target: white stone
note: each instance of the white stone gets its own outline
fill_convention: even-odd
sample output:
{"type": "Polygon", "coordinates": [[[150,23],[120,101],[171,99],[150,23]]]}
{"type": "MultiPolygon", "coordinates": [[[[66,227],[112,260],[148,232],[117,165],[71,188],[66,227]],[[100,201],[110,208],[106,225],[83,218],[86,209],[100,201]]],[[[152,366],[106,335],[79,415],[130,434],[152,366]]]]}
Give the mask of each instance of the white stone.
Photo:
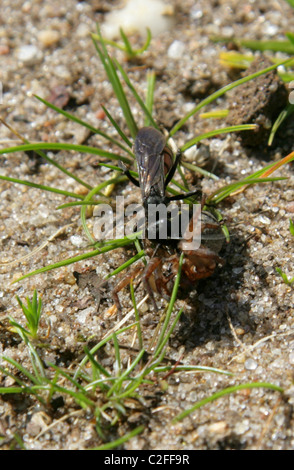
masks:
{"type": "Polygon", "coordinates": [[[128,0],[123,8],[119,8],[115,9],[106,16],[106,20],[101,29],[102,35],[110,39],[115,39],[120,36],[119,29],[122,28],[126,34],[137,32],[145,35],[147,26],[151,31],[153,36],[169,29],[172,23],[172,8],[161,0],[128,0]]]}
{"type": "Polygon", "coordinates": [[[167,53],[168,57],[174,59],[178,59],[182,57],[185,51],[186,46],[185,45],[182,41],[176,40],[175,39],[169,47],[167,53]]]}

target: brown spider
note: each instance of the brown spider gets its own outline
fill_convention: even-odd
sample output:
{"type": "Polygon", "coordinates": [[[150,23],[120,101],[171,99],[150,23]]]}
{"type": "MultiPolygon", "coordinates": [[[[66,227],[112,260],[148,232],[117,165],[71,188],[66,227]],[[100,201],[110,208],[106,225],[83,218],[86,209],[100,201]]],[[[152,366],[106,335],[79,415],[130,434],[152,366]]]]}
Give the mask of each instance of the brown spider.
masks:
{"type": "Polygon", "coordinates": [[[224,261],[218,254],[222,247],[224,239],[224,236],[220,225],[211,213],[204,211],[201,214],[201,226],[202,242],[200,246],[197,250],[183,250],[183,241],[178,242],[177,246],[158,244],[154,249],[154,244],[147,240],[148,245],[145,249],[146,254],[150,256],[150,260],[146,266],[140,263],[113,288],[113,297],[118,311],[122,311],[118,295],[118,293],[134,279],[140,276],[156,310],[158,310],[156,302],[154,298],[154,292],[167,300],[170,298],[173,288],[174,280],[179,268],[179,264],[180,256],[183,251],[185,255],[183,260],[180,283],[180,293],[185,294],[195,288],[198,281],[207,278],[212,275],[218,265],[223,265],[224,261]]]}

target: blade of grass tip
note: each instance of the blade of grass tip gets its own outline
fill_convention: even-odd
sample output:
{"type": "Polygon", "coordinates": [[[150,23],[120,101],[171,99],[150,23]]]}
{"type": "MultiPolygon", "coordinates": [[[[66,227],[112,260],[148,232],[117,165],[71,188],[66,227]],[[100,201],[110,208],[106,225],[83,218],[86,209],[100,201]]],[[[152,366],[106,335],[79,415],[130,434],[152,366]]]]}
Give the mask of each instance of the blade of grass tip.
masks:
{"type": "Polygon", "coordinates": [[[151,113],[143,101],[138,94],[135,88],[129,79],[127,74],[123,68],[119,63],[118,61],[114,59],[114,62],[116,66],[121,74],[127,86],[128,86],[136,100],[139,105],[144,113],[148,118],[153,127],[159,129],[158,125],[156,123],[153,118],[151,113]]]}
{"type": "Polygon", "coordinates": [[[284,110],[283,109],[276,120],[273,125],[271,131],[268,141],[268,145],[271,146],[275,135],[278,129],[284,120],[286,120],[294,111],[294,104],[289,103],[284,110]]]}
{"type": "MultiPolygon", "coordinates": [[[[80,184],[88,189],[91,189],[91,186],[89,185],[81,179],[69,171],[57,162],[49,157],[46,153],[41,150],[45,147],[43,145],[41,148],[31,149],[33,150],[46,161],[57,168],[62,172],[79,183],[80,184]]],[[[15,135],[19,137],[21,141],[25,144],[30,144],[30,142],[19,134],[19,133],[3,120],[0,117],[0,122],[1,122],[12,131],[15,135]]],[[[4,153],[8,153],[10,152],[6,152],[4,153]]]]}
{"type": "MultiPolygon", "coordinates": [[[[102,104],[101,106],[106,115],[117,132],[120,136],[126,143],[131,149],[132,145],[132,144],[121,128],[115,120],[108,111],[102,104]]],[[[131,155],[133,154],[129,151],[131,155]]]]}
{"type": "Polygon", "coordinates": [[[100,130],[86,122],[82,120],[62,109],[45,100],[37,95],[34,95],[38,100],[48,107],[62,115],[68,119],[86,128],[92,132],[93,134],[97,134],[104,138],[104,139],[117,146],[132,156],[132,154],[129,149],[122,144],[120,142],[109,135],[100,130]]]}
{"type": "Polygon", "coordinates": [[[119,438],[115,440],[101,445],[96,447],[92,448],[92,450],[106,450],[115,449],[115,448],[120,446],[134,437],[144,431],[144,426],[142,425],[136,428],[130,432],[119,438]]]}
{"type": "Polygon", "coordinates": [[[272,174],[275,171],[284,165],[294,160],[294,151],[293,151],[285,157],[275,164],[272,165],[271,168],[268,169],[262,173],[261,172],[260,178],[265,178],[272,174]]]}
{"type": "Polygon", "coordinates": [[[196,144],[200,141],[204,139],[223,134],[228,133],[244,131],[249,130],[253,130],[257,128],[257,125],[253,124],[243,124],[245,125],[240,125],[230,126],[213,130],[202,134],[192,139],[182,146],[180,150],[183,152],[196,144]]]}
{"type": "MultiPolygon", "coordinates": [[[[149,71],[147,74],[147,88],[146,103],[146,107],[151,115],[152,117],[154,98],[155,85],[156,79],[156,75],[154,71],[149,71]]],[[[152,122],[149,116],[145,114],[145,119],[144,124],[145,126],[149,126],[153,123],[152,122]]]]}
{"type": "Polygon", "coordinates": [[[0,175],[0,180],[2,180],[14,183],[28,186],[32,188],[39,189],[45,191],[51,192],[73,198],[83,200],[84,196],[79,195],[79,194],[67,191],[62,190],[60,189],[42,185],[28,181],[9,177],[0,175]]]}
{"type": "Polygon", "coordinates": [[[104,42],[99,29],[97,24],[98,35],[101,48],[93,36],[92,37],[93,42],[97,52],[99,56],[108,78],[112,86],[114,92],[117,98],[125,118],[128,127],[131,134],[132,138],[135,138],[137,131],[137,126],[132,113],[126,96],[121,83],[118,76],[112,60],[108,53],[104,42]]]}
{"type": "Polygon", "coordinates": [[[219,369],[212,367],[207,366],[181,365],[165,365],[163,366],[159,366],[155,368],[154,367],[154,372],[159,373],[168,372],[172,370],[176,372],[180,371],[197,372],[209,372],[230,376],[234,376],[234,373],[220,369],[219,369]]]}
{"type": "Polygon", "coordinates": [[[248,81],[268,72],[282,65],[286,66],[285,65],[290,62],[294,59],[286,59],[286,60],[276,63],[269,67],[262,69],[262,70],[250,75],[237,80],[227,85],[213,93],[204,99],[185,116],[170,130],[169,135],[171,136],[175,134],[187,121],[190,117],[197,113],[200,109],[209,104],[227,92],[236,87],[248,81]]]}
{"type": "Polygon", "coordinates": [[[123,28],[121,28],[119,29],[124,45],[125,51],[127,55],[129,58],[133,58],[135,55],[134,51],[126,35],[123,30],[123,28]]]}
{"type": "Polygon", "coordinates": [[[139,55],[145,52],[148,48],[151,42],[152,36],[151,30],[147,27],[146,29],[147,35],[146,41],[144,45],[140,48],[134,51],[136,55],[139,55]]]}
{"type": "Polygon", "coordinates": [[[171,422],[176,422],[181,420],[190,414],[204,405],[213,401],[219,398],[228,394],[234,393],[240,390],[250,389],[257,388],[265,388],[270,389],[282,393],[285,391],[280,387],[271,383],[261,382],[255,382],[251,383],[248,383],[230,387],[223,389],[204,399],[196,403],[195,405],[176,416],[171,422]]]}
{"type": "Polygon", "coordinates": [[[245,179],[239,182],[230,184],[225,186],[221,188],[216,191],[206,199],[206,203],[208,204],[212,203],[217,204],[224,199],[229,196],[235,195],[244,190],[248,186],[254,184],[258,184],[271,182],[283,180],[287,179],[285,176],[280,178],[254,178],[256,179],[251,178],[245,179]]]}

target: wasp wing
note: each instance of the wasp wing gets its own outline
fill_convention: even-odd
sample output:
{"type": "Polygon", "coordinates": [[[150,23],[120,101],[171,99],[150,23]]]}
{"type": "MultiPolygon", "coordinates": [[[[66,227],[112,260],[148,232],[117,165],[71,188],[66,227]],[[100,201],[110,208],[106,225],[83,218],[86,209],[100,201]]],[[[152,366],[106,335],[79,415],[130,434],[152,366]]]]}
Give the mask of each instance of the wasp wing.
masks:
{"type": "Polygon", "coordinates": [[[134,147],[134,151],[137,161],[139,177],[139,181],[143,198],[148,197],[152,187],[159,195],[164,196],[164,177],[165,177],[163,152],[166,142],[162,133],[156,129],[151,127],[145,127],[140,129],[135,140],[134,147]]]}

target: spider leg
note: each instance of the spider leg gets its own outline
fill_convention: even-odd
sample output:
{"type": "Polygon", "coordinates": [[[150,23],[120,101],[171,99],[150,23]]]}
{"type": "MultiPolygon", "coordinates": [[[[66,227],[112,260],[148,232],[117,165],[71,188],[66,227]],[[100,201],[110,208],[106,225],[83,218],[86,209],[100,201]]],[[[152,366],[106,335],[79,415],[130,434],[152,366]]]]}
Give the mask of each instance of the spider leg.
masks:
{"type": "Polygon", "coordinates": [[[115,286],[112,290],[112,296],[118,311],[119,316],[121,316],[121,306],[118,294],[123,288],[130,284],[133,279],[144,270],[144,266],[140,265],[138,265],[115,286]]]}
{"type": "Polygon", "coordinates": [[[153,276],[152,276],[156,270],[162,263],[162,259],[158,257],[155,257],[150,260],[143,273],[143,280],[145,288],[154,306],[156,312],[158,309],[154,296],[153,292],[157,292],[157,288],[155,280],[153,276]]]}

